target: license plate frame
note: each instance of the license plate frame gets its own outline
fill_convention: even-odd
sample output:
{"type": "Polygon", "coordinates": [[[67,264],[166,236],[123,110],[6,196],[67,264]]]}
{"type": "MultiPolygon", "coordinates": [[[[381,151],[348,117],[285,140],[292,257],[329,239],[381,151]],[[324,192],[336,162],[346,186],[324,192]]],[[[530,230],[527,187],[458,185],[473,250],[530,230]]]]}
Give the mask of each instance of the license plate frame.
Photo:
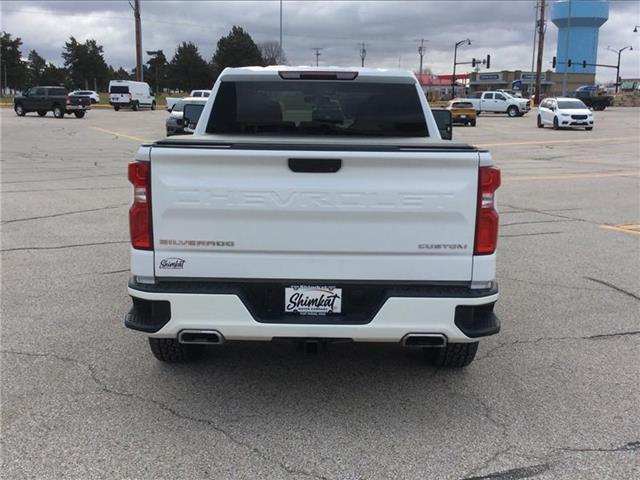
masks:
{"type": "Polygon", "coordinates": [[[284,313],[305,316],[317,316],[338,315],[342,314],[343,288],[329,285],[291,285],[284,288],[284,313]]]}

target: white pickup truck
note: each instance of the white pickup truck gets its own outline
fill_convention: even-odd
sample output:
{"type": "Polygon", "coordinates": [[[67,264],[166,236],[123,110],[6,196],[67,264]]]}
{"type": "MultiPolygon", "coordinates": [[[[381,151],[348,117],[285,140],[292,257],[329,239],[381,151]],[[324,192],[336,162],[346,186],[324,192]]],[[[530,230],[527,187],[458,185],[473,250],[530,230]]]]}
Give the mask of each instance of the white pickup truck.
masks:
{"type": "Polygon", "coordinates": [[[441,139],[437,124],[414,74],[399,70],[286,67],[247,67],[224,69],[202,111],[193,136],[166,139],[141,146],[128,172],[133,188],[133,204],[130,210],[131,272],[128,290],[134,304],[125,319],[125,326],[148,334],[152,353],[163,362],[192,360],[204,345],[218,345],[234,340],[255,341],[290,340],[312,348],[331,341],[391,342],[424,349],[428,361],[439,366],[464,367],[474,359],[479,338],[497,333],[500,327],[493,309],[498,297],[495,254],[498,231],[495,192],[500,184],[500,173],[487,151],[441,139]]]}
{"type": "MultiPolygon", "coordinates": [[[[207,98],[210,96],[211,90],[202,89],[200,90],[192,90],[189,95],[189,97],[203,98],[207,98]]],[[[165,100],[166,105],[165,108],[167,111],[171,112],[176,103],[184,97],[166,97],[165,100]]]]}
{"type": "Polygon", "coordinates": [[[512,96],[506,92],[500,91],[490,91],[486,92],[477,92],[474,97],[462,99],[459,101],[471,102],[476,110],[478,114],[483,113],[507,113],[509,117],[513,117],[522,116],[531,110],[529,100],[512,96]]]}

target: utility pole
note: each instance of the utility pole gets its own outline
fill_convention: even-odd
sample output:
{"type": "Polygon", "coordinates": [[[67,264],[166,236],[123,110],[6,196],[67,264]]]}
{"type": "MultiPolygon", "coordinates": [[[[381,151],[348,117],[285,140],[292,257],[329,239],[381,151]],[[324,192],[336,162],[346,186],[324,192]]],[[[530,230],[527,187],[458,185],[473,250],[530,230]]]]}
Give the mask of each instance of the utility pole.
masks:
{"type": "Polygon", "coordinates": [[[282,30],[283,24],[283,0],[280,0],[280,32],[279,38],[280,48],[281,54],[283,51],[283,28],[282,30]]]}
{"type": "Polygon", "coordinates": [[[534,14],[535,18],[534,27],[533,43],[531,63],[531,69],[530,71],[528,91],[529,96],[533,95],[534,77],[533,73],[535,66],[536,45],[538,25],[537,23],[538,21],[538,3],[537,1],[534,7],[534,14]]]}
{"type": "Polygon", "coordinates": [[[140,12],[140,0],[134,0],[134,4],[132,7],[134,11],[135,26],[136,48],[136,81],[143,81],[142,53],[141,23],[140,12]]]}
{"type": "Polygon", "coordinates": [[[420,56],[419,71],[420,75],[422,75],[423,71],[423,66],[424,46],[424,39],[420,39],[420,45],[418,48],[419,58],[420,56]]]}
{"type": "Polygon", "coordinates": [[[563,76],[562,91],[562,96],[566,96],[567,92],[567,79],[569,64],[569,53],[570,39],[571,29],[572,7],[572,0],[568,0],[568,5],[567,31],[566,39],[565,44],[565,68],[563,76]]]}
{"type": "Polygon", "coordinates": [[[545,0],[540,0],[540,10],[538,28],[538,43],[537,62],[536,69],[535,92],[535,103],[537,106],[540,102],[541,90],[541,75],[543,55],[545,30],[544,26],[545,24],[545,0]]]}
{"type": "Polygon", "coordinates": [[[364,67],[365,60],[367,52],[365,42],[362,42],[361,44],[360,53],[361,63],[361,67],[364,67]]]}
{"type": "Polygon", "coordinates": [[[319,58],[321,54],[320,51],[324,48],[319,47],[315,47],[311,49],[315,51],[316,62],[316,66],[319,66],[319,58]]]}

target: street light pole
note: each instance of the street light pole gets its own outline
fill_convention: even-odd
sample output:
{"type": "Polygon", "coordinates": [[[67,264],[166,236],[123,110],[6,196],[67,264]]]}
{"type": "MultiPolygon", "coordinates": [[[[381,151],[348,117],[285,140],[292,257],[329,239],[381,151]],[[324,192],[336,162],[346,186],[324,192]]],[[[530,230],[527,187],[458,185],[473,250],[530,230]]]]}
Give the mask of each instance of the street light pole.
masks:
{"type": "Polygon", "coordinates": [[[471,40],[467,38],[467,39],[460,41],[455,44],[454,50],[454,54],[453,71],[451,87],[452,87],[451,95],[451,99],[455,99],[455,88],[457,57],[457,50],[460,46],[464,44],[471,45],[471,40]]]}
{"type": "Polygon", "coordinates": [[[615,85],[615,93],[617,94],[619,89],[620,81],[620,73],[621,53],[625,50],[630,49],[628,50],[633,50],[632,46],[627,46],[617,50],[610,48],[612,47],[607,47],[607,50],[609,50],[617,54],[616,76],[615,85]]]}

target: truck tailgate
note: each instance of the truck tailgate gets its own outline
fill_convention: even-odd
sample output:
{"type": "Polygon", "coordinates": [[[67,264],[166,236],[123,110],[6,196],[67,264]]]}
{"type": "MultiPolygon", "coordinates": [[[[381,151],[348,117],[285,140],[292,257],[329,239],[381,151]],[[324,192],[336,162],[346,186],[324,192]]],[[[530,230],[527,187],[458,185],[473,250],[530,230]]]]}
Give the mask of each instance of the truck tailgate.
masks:
{"type": "Polygon", "coordinates": [[[156,276],[176,278],[235,278],[452,281],[470,281],[472,274],[479,154],[473,150],[424,149],[385,151],[326,151],[163,146],[151,148],[151,192],[156,276]],[[340,169],[334,172],[301,172],[290,169],[291,159],[298,165],[317,166],[332,160],[340,160],[340,169]]]}

